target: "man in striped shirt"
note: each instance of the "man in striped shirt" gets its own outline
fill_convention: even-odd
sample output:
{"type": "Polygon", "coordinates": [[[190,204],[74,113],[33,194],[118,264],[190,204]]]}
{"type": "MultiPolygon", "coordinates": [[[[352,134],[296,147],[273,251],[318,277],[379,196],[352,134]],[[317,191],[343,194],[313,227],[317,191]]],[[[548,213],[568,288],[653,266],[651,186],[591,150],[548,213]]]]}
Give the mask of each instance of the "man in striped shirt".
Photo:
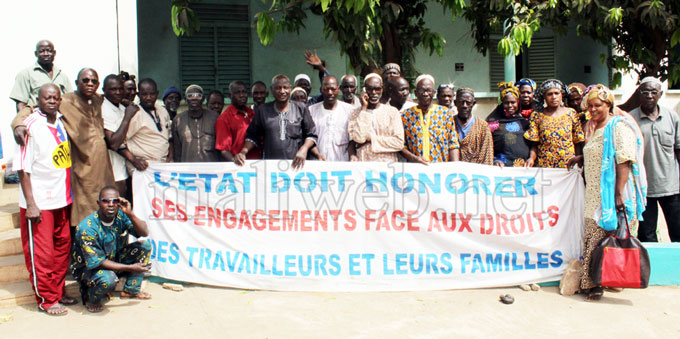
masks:
{"type": "Polygon", "coordinates": [[[51,315],[65,315],[67,311],[63,304],[74,304],[75,300],[64,296],[64,285],[70,247],[70,206],[72,202],[71,185],[71,162],[69,141],[58,110],[61,99],[61,91],[55,84],[46,84],[40,88],[37,101],[38,107],[23,121],[29,133],[25,145],[20,147],[14,163],[14,170],[19,172],[21,191],[19,200],[20,210],[21,238],[27,267],[39,310],[51,315]]]}

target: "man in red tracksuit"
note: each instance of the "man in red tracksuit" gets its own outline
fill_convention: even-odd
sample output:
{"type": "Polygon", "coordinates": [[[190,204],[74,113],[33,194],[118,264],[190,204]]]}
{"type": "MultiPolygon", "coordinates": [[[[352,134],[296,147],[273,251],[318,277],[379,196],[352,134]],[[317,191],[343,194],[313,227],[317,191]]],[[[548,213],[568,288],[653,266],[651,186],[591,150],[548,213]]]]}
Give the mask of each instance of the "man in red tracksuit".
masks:
{"type": "Polygon", "coordinates": [[[29,134],[25,145],[20,147],[14,159],[13,167],[20,175],[21,193],[19,198],[22,242],[27,267],[39,310],[51,315],[66,315],[68,310],[63,306],[76,303],[74,299],[65,297],[64,292],[65,275],[68,267],[68,256],[70,248],[70,206],[72,202],[70,169],[71,163],[69,141],[58,111],[61,98],[60,89],[53,84],[41,86],[38,97],[38,105],[24,121],[29,134]]]}

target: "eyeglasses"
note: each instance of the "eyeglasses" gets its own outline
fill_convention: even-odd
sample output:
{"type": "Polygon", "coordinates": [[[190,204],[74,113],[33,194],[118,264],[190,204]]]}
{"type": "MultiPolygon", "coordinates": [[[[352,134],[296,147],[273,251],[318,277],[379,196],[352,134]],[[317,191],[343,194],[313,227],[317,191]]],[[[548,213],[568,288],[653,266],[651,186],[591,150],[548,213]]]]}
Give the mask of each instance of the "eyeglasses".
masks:
{"type": "Polygon", "coordinates": [[[120,203],[120,199],[118,198],[112,198],[114,199],[108,198],[102,198],[101,201],[102,202],[106,204],[108,204],[112,202],[114,204],[118,204],[120,203]]]}
{"type": "Polygon", "coordinates": [[[186,95],[188,99],[189,98],[198,98],[203,97],[203,94],[201,93],[190,93],[186,95]]]}
{"type": "Polygon", "coordinates": [[[80,80],[85,84],[87,84],[91,82],[92,84],[97,85],[99,83],[98,79],[97,79],[84,78],[80,80]]]}
{"type": "Polygon", "coordinates": [[[651,94],[653,96],[657,96],[659,93],[659,91],[653,90],[651,91],[646,90],[639,92],[644,96],[646,96],[651,94]]]}

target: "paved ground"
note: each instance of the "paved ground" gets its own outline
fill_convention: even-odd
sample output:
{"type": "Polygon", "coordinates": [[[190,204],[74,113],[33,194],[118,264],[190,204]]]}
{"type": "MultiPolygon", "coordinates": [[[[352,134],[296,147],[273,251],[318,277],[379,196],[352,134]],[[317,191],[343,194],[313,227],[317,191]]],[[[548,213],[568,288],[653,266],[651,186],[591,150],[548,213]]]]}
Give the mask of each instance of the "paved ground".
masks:
{"type": "Polygon", "coordinates": [[[0,338],[41,338],[46,337],[95,338],[190,338],[195,337],[214,338],[377,338],[528,337],[647,337],[680,338],[680,287],[651,287],[645,290],[626,290],[622,293],[608,294],[598,303],[584,302],[581,296],[565,297],[558,294],[556,287],[544,287],[540,292],[525,292],[515,288],[425,292],[377,293],[305,293],[250,291],[193,286],[188,286],[182,293],[166,290],[151,282],[146,289],[155,295],[153,300],[132,301],[115,298],[107,304],[104,313],[90,314],[80,305],[71,307],[68,316],[50,317],[36,311],[33,305],[0,309],[0,338]],[[498,295],[510,293],[517,299],[511,306],[498,303],[498,295]]]}

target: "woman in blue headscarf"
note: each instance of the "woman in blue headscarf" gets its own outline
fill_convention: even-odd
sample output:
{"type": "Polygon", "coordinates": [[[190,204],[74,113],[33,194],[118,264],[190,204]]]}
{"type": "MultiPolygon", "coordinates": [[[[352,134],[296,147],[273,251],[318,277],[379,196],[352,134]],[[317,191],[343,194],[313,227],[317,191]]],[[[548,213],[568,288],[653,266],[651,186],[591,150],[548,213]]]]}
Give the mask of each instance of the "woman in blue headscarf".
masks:
{"type": "Polygon", "coordinates": [[[626,117],[623,113],[615,114],[614,96],[608,88],[603,85],[597,85],[584,95],[583,106],[587,108],[591,116],[589,131],[583,151],[583,155],[572,158],[568,163],[569,168],[577,163],[583,163],[586,181],[585,206],[585,224],[582,271],[579,288],[585,293],[587,302],[600,300],[604,292],[602,287],[594,284],[590,276],[590,269],[592,253],[602,239],[611,231],[615,231],[617,227],[617,212],[626,211],[632,235],[637,233],[638,220],[640,220],[646,204],[646,175],[642,164],[643,140],[635,121],[626,117]]]}

